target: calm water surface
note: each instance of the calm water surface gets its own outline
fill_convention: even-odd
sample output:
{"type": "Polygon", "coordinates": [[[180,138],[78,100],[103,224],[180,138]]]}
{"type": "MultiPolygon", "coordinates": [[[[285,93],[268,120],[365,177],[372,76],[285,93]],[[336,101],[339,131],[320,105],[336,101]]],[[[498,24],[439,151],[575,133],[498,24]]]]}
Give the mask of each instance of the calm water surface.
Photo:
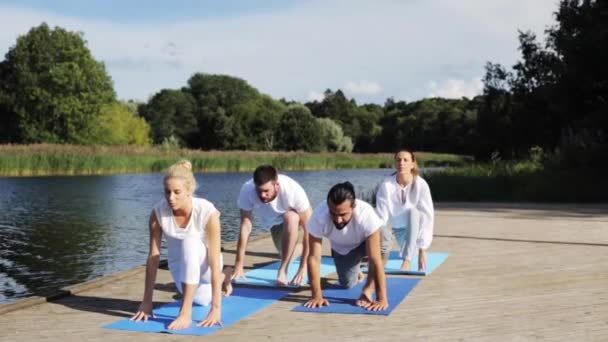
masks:
{"type": "MultiPolygon", "coordinates": [[[[0,304],[33,295],[44,295],[64,287],[144,264],[148,250],[148,231],[147,222],[152,207],[163,198],[162,174],[130,174],[109,176],[1,178],[0,183],[0,304]]],[[[251,178],[251,172],[243,173],[196,174],[199,187],[196,193],[212,202],[221,211],[222,241],[235,241],[238,237],[239,212],[235,202],[242,183],[251,178]]],[[[324,199],[330,187],[336,183],[348,180],[354,184],[359,195],[369,194],[382,178],[392,173],[391,169],[375,169],[371,170],[351,170],[284,172],[301,184],[306,191],[313,207],[324,199]]],[[[253,235],[263,233],[255,224],[253,235]]],[[[163,256],[167,252],[163,244],[163,256]]]]}

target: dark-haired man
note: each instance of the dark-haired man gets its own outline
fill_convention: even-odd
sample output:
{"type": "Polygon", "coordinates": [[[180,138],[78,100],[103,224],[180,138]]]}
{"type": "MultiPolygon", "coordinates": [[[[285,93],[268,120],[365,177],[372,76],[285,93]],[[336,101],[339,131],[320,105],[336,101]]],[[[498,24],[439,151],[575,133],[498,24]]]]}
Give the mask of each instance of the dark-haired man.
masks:
{"type": "Polygon", "coordinates": [[[386,281],[381,254],[381,229],[383,222],[376,214],[372,206],[361,200],[356,199],[353,185],[349,182],[335,184],[328,193],[327,200],[316,207],[307,226],[309,235],[310,253],[308,263],[312,297],[304,306],[312,308],[319,307],[330,304],[323,297],[320,282],[320,265],[322,242],[323,237],[327,238],[330,242],[334,261],[341,286],[348,288],[355,286],[362,278],[360,266],[361,261],[366,254],[369,259],[369,271],[367,280],[360,296],[356,301],[357,305],[373,311],[388,309],[388,303],[386,291],[386,281]],[[373,296],[374,289],[376,294],[375,300],[373,296]]]}
{"type": "Polygon", "coordinates": [[[253,215],[257,217],[264,229],[270,230],[274,244],[278,252],[281,263],[277,275],[277,285],[284,286],[289,284],[296,285],[302,285],[305,277],[308,253],[308,235],[305,228],[312,211],[307,195],[301,186],[295,181],[286,175],[278,174],[275,168],[269,165],[261,165],[254,171],[253,178],[242,185],[238,200],[238,205],[240,209],[240,234],[237,247],[237,254],[233,279],[245,278],[243,267],[247,241],[252,229],[253,215]],[[299,226],[304,231],[303,240],[302,256],[300,266],[294,278],[288,283],[287,274],[288,266],[293,256],[299,233],[299,226]]]}

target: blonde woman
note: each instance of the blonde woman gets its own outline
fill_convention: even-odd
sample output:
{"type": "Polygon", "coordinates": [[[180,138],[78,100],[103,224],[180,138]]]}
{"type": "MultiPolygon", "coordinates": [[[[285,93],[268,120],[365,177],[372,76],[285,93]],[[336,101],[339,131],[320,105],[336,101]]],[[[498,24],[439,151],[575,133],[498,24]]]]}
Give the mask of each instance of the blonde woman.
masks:
{"type": "Polygon", "coordinates": [[[376,210],[378,215],[385,223],[382,234],[382,252],[386,256],[392,243],[391,237],[393,232],[399,245],[402,261],[401,270],[409,270],[414,253],[418,253],[418,271],[424,271],[426,266],[426,249],[430,246],[433,237],[434,209],[430,189],[427,183],[419,174],[415,156],[413,152],[407,149],[400,149],[395,153],[394,158],[396,172],[383,180],[378,189],[376,196],[376,210]]]}
{"type": "Polygon", "coordinates": [[[169,326],[170,330],[184,329],[192,324],[192,309],[193,303],[205,306],[211,305],[207,318],[199,322],[197,326],[206,326],[221,325],[221,294],[229,295],[232,290],[229,279],[222,271],[220,213],[210,201],[192,196],[196,186],[191,163],[182,159],[167,170],[164,179],[164,187],[165,199],[159,202],[152,210],[149,221],[150,245],[146,267],[145,288],[143,300],[138,311],[131,319],[136,321],[147,320],[152,313],[153,292],[160,256],[161,236],[164,234],[167,243],[169,268],[178,290],[182,295],[182,301],[178,316],[169,326]]]}

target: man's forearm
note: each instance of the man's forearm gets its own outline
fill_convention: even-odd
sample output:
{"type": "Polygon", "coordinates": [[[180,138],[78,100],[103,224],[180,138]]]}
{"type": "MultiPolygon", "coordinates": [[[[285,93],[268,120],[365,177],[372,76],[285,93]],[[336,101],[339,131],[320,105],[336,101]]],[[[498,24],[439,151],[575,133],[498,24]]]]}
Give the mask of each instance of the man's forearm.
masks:
{"type": "Polygon", "coordinates": [[[303,233],[302,249],[302,253],[301,260],[304,267],[307,263],[310,250],[309,247],[309,235],[308,233],[304,228],[303,233]]]}
{"type": "Polygon", "coordinates": [[[237,246],[237,249],[236,264],[241,264],[244,262],[245,254],[246,249],[249,235],[250,235],[251,229],[251,228],[244,225],[242,225],[240,230],[239,239],[237,246]]]}
{"type": "Polygon", "coordinates": [[[322,295],[320,281],[320,273],[319,271],[320,257],[311,256],[308,257],[308,272],[311,289],[312,297],[319,297],[322,295]]]}
{"type": "Polygon", "coordinates": [[[375,266],[374,269],[375,287],[377,298],[379,301],[383,300],[387,300],[386,287],[386,276],[383,268],[383,264],[381,258],[373,261],[375,266]]]}

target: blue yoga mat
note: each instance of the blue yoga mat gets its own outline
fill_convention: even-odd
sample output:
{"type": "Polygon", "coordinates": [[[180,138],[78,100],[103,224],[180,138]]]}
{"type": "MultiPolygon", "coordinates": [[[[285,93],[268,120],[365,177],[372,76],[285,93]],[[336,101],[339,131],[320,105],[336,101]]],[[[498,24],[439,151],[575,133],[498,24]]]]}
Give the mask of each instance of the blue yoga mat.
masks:
{"type": "Polygon", "coordinates": [[[197,327],[195,324],[206,318],[210,307],[204,307],[197,305],[193,305],[193,312],[192,316],[193,320],[191,327],[180,330],[168,330],[168,325],[178,316],[181,300],[165,305],[154,310],[156,317],[150,319],[146,322],[141,321],[137,322],[127,319],[121,320],[111,324],[103,326],[103,328],[143,332],[167,333],[185,335],[193,335],[204,336],[226,327],[272,304],[290,293],[290,290],[278,289],[244,288],[235,288],[231,296],[222,299],[222,319],[223,327],[218,326],[208,327],[197,327]]]}
{"type": "MultiPolygon", "coordinates": [[[[279,287],[276,283],[277,272],[280,265],[280,261],[278,261],[260,268],[253,269],[245,273],[246,279],[233,280],[233,284],[242,284],[258,286],[273,287],[279,287]]],[[[322,277],[332,273],[336,272],[333,258],[326,256],[321,257],[320,276],[322,277]]],[[[299,258],[291,262],[288,268],[288,281],[291,281],[296,274],[300,264],[299,258]]],[[[303,285],[308,283],[308,276],[306,273],[303,285]]],[[[297,286],[293,286],[286,286],[286,288],[297,288],[297,286]]]]}
{"type": "MultiPolygon", "coordinates": [[[[385,267],[385,273],[390,274],[422,275],[422,276],[430,274],[446,260],[449,254],[447,253],[427,252],[426,257],[426,271],[418,271],[418,257],[417,255],[412,258],[409,270],[401,270],[400,268],[403,261],[398,252],[396,251],[390,251],[389,259],[385,267]]],[[[362,267],[363,272],[367,272],[367,267],[362,267]]]]}
{"type": "Polygon", "coordinates": [[[323,297],[328,300],[330,305],[319,308],[306,308],[302,303],[291,311],[300,312],[327,313],[358,314],[383,315],[389,315],[418,283],[421,279],[417,278],[394,278],[386,277],[387,293],[389,308],[382,311],[369,311],[363,308],[356,306],[355,301],[359,298],[365,282],[360,283],[356,286],[350,289],[337,288],[323,289],[323,297]]]}

